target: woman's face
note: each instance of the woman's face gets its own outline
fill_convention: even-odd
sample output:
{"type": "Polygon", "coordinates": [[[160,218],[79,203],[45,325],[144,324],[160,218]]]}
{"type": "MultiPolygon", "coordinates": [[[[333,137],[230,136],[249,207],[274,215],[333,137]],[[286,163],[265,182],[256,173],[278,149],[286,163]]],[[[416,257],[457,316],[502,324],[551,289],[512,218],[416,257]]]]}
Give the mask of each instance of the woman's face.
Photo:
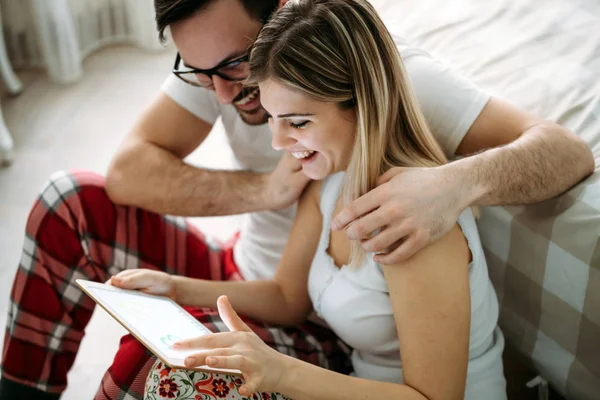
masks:
{"type": "Polygon", "coordinates": [[[301,162],[303,171],[310,179],[319,180],[346,169],[350,159],[356,133],[356,117],[354,109],[342,110],[335,103],[318,101],[306,95],[290,90],[274,79],[270,79],[259,84],[262,105],[270,116],[269,125],[273,134],[272,147],[277,150],[286,150],[301,162]]]}

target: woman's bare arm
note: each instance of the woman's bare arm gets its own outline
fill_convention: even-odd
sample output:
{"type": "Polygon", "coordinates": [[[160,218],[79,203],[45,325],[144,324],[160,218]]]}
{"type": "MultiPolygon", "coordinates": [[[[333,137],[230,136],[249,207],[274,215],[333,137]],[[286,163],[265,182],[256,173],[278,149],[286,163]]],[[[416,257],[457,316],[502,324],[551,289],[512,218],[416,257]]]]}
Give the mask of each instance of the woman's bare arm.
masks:
{"type": "Polygon", "coordinates": [[[322,219],[318,202],[319,198],[320,182],[312,182],[300,199],[296,218],[274,280],[227,282],[207,281],[175,276],[177,299],[177,303],[201,307],[215,307],[219,296],[227,295],[234,309],[241,314],[267,323],[281,325],[295,325],[304,321],[312,309],[312,305],[307,288],[308,274],[318,243],[321,231],[322,219]]]}
{"type": "Polygon", "coordinates": [[[344,400],[349,398],[366,400],[387,398],[400,399],[464,399],[468,354],[470,323],[470,295],[468,275],[469,253],[466,241],[460,229],[456,226],[447,235],[422,250],[408,260],[397,265],[384,266],[398,331],[404,374],[404,384],[378,382],[339,374],[286,356],[287,368],[276,390],[293,398],[302,399],[344,400]]]}

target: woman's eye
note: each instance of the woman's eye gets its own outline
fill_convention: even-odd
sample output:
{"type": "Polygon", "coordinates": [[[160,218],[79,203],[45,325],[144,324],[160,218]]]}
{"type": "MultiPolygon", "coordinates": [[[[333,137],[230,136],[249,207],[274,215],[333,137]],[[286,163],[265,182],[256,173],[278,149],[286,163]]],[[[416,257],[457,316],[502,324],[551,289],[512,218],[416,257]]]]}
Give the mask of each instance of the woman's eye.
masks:
{"type": "Polygon", "coordinates": [[[296,129],[301,129],[306,126],[309,122],[310,121],[305,121],[298,123],[290,122],[290,126],[296,129]]]}

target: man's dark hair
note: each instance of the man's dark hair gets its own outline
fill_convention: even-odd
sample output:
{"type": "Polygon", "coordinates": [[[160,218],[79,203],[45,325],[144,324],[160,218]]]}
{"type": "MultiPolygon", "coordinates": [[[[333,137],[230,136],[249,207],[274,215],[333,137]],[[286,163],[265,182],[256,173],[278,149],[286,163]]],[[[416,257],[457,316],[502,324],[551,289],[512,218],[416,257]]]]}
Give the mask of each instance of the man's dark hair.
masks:
{"type": "MultiPolygon", "coordinates": [[[[159,38],[161,42],[165,42],[165,29],[172,24],[179,22],[191,17],[205,8],[211,3],[219,0],[154,0],[156,16],[157,29],[159,32],[159,38]]],[[[278,0],[237,0],[242,3],[247,12],[254,18],[265,23],[277,8],[278,0]]]]}

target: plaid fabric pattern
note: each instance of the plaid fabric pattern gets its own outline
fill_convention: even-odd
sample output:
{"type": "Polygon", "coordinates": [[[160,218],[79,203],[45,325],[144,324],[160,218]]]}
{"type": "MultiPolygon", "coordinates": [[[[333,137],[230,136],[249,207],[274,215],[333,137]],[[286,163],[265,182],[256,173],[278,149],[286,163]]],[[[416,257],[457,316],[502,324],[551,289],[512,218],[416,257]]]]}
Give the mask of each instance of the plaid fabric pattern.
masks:
{"type": "Polygon", "coordinates": [[[2,374],[10,379],[50,392],[60,392],[65,388],[67,372],[72,365],[86,326],[94,307],[94,302],[80,291],[74,281],[79,278],[102,282],[122,270],[134,268],[150,268],[163,270],[171,273],[207,279],[211,277],[210,270],[220,270],[220,251],[210,249],[200,232],[188,226],[182,218],[165,217],[130,207],[117,207],[109,200],[104,189],[104,180],[101,176],[87,172],[75,172],[71,174],[60,172],[51,177],[32,208],[27,224],[22,256],[12,289],[3,351],[2,374]]]}
{"type": "MultiPolygon", "coordinates": [[[[484,209],[479,224],[491,278],[497,291],[501,307],[500,322],[507,340],[530,359],[543,376],[559,388],[568,398],[595,399],[600,392],[600,197],[596,197],[596,204],[588,204],[581,196],[585,186],[581,185],[563,196],[533,206],[484,209]]],[[[585,183],[600,184],[600,176],[597,174],[585,183]]]]}
{"type": "MultiPolygon", "coordinates": [[[[481,208],[482,214],[478,224],[489,267],[489,272],[499,297],[501,309],[499,322],[509,345],[515,348],[559,391],[569,399],[599,399],[600,395],[600,174],[597,166],[596,173],[563,195],[548,201],[530,206],[481,208]]],[[[568,127],[590,146],[600,167],[600,4],[597,0],[561,0],[546,2],[511,0],[457,0],[444,7],[436,0],[408,1],[371,0],[393,31],[406,39],[410,44],[425,50],[493,95],[500,96],[525,109],[568,127]]]]}
{"type": "MultiPolygon", "coordinates": [[[[9,379],[47,392],[60,393],[65,389],[67,373],[72,365],[95,304],[77,288],[75,280],[79,278],[102,282],[122,270],[137,268],[149,268],[194,278],[218,280],[242,279],[234,263],[231,245],[223,247],[206,237],[182,218],[158,215],[133,207],[115,206],[106,195],[103,177],[90,172],[76,171],[72,173],[58,172],[51,177],[35,203],[28,218],[22,256],[12,289],[2,357],[2,374],[9,379]]],[[[309,325],[298,329],[286,330],[255,324],[259,336],[279,350],[321,365],[342,369],[348,365],[347,349],[327,330],[309,325]]],[[[141,399],[147,375],[156,359],[130,335],[124,337],[114,362],[102,381],[97,399],[141,399]]],[[[217,331],[224,328],[215,321],[215,313],[207,310],[189,309],[191,313],[217,331]]]]}

